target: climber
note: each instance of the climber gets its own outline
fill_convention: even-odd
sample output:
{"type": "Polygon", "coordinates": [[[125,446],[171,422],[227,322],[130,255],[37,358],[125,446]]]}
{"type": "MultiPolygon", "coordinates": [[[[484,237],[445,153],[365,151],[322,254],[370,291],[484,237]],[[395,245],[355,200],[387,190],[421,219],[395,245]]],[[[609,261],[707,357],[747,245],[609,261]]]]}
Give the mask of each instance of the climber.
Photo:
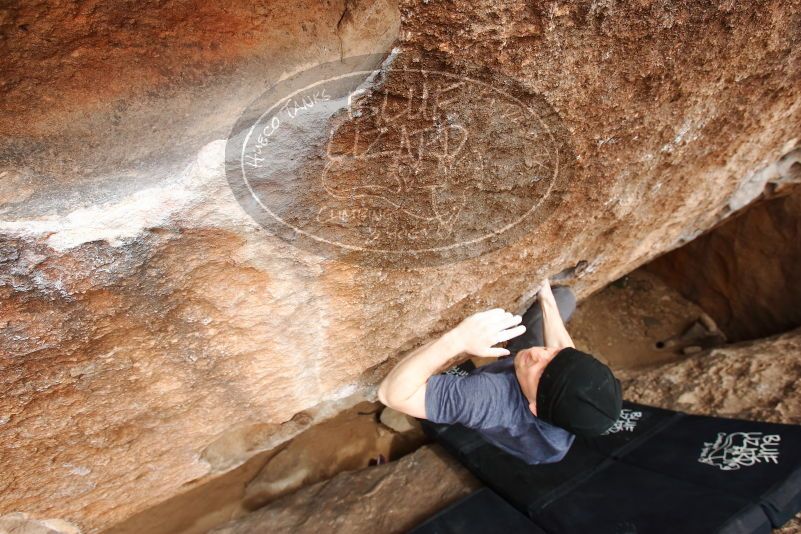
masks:
{"type": "Polygon", "coordinates": [[[577,350],[563,323],[575,310],[575,298],[571,290],[565,287],[551,288],[547,279],[542,282],[536,302],[521,317],[497,308],[471,315],[447,333],[410,353],[388,374],[379,387],[378,396],[384,404],[412,416],[446,424],[458,423],[477,430],[491,443],[531,464],[557,462],[564,457],[577,435],[596,436],[608,430],[618,418],[622,405],[620,384],[608,367],[590,355],[577,350]],[[501,357],[496,361],[469,371],[435,374],[449,363],[466,359],[466,354],[481,357],[501,357]],[[506,349],[493,346],[511,339],[506,349]]]}

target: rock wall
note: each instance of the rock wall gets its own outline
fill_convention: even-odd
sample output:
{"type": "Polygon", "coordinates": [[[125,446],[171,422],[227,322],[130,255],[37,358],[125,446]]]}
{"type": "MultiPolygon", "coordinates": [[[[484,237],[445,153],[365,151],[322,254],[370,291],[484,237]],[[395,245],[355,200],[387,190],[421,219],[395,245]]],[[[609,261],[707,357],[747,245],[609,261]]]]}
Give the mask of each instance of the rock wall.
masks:
{"type": "MultiPolygon", "coordinates": [[[[332,402],[354,402],[382,377],[388,361],[476,310],[497,305],[521,310],[541,276],[559,274],[585,296],[657,255],[692,239],[782,179],[770,169],[801,137],[801,4],[797,1],[729,2],[497,2],[403,3],[361,0],[344,2],[228,2],[223,6],[172,1],[18,5],[2,10],[4,82],[0,91],[0,233],[0,381],[0,514],[23,512],[34,518],[57,518],[94,533],[175,494],[329,415],[332,402]],[[304,245],[309,235],[281,231],[256,218],[226,169],[226,137],[239,141],[244,110],[279,80],[301,80],[311,66],[351,57],[362,60],[345,66],[359,91],[306,111],[271,153],[263,192],[294,218],[320,212],[322,184],[338,203],[395,217],[379,241],[389,252],[382,258],[344,246],[328,256],[304,245]],[[410,244],[421,220],[439,223],[435,259],[414,253],[410,244]]],[[[320,220],[319,230],[342,240],[373,230],[341,219],[320,220]]]]}
{"type": "Polygon", "coordinates": [[[345,534],[368,534],[376,532],[398,533],[405,532],[421,523],[446,506],[470,494],[481,486],[480,482],[443,449],[437,445],[426,445],[395,462],[375,467],[341,473],[331,479],[304,488],[239,519],[209,531],[218,534],[245,534],[268,529],[273,532],[312,532],[321,531],[345,534]],[[413,487],[418,491],[407,491],[413,487]]]}
{"type": "Polygon", "coordinates": [[[633,401],[691,413],[791,424],[801,424],[801,391],[799,387],[801,378],[801,360],[797,357],[801,351],[801,331],[795,330],[779,336],[717,348],[682,361],[664,365],[641,372],[625,370],[622,380],[627,398],[633,401]]]}
{"type": "MultiPolygon", "coordinates": [[[[663,256],[648,264],[647,268],[709,313],[732,340],[739,341],[759,338],[781,333],[801,325],[801,288],[797,282],[801,275],[801,188],[796,188],[788,195],[764,201],[748,208],[741,214],[681,248],[663,256]]],[[[797,163],[799,170],[801,174],[801,163],[797,163]]]]}

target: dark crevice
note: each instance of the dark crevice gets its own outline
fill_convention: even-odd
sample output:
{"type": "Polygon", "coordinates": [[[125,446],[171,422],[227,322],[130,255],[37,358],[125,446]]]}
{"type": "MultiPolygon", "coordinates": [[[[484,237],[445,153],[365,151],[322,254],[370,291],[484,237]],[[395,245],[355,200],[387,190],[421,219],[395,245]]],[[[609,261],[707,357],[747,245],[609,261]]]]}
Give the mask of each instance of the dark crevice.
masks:
{"type": "Polygon", "coordinates": [[[658,258],[642,268],[658,276],[686,298],[699,306],[712,317],[729,339],[734,342],[757,339],[785,332],[801,325],[801,286],[798,282],[801,277],[801,187],[797,185],[785,189],[780,197],[763,199],[748,206],[734,217],[685,245],[658,258]]]}

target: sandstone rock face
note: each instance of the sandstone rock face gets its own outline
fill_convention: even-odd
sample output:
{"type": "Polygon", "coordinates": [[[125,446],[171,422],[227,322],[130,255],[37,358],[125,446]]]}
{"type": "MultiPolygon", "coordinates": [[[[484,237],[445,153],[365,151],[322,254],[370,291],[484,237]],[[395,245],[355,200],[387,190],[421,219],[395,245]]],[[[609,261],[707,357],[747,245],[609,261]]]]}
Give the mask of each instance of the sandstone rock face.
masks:
{"type": "Polygon", "coordinates": [[[386,426],[397,432],[403,433],[421,430],[420,424],[412,417],[386,406],[382,411],[380,417],[380,421],[386,426]]]}
{"type": "Polygon", "coordinates": [[[801,425],[801,329],[777,337],[718,348],[675,363],[660,366],[644,372],[624,371],[626,377],[623,381],[625,397],[630,400],[686,412],[801,425]]]}
{"type": "Polygon", "coordinates": [[[90,532],[102,530],[241,461],[241,456],[269,447],[335,411],[327,405],[370,393],[391,360],[478,309],[501,306],[521,311],[538,279],[561,272],[583,296],[648,260],[698,235],[781,179],[773,164],[798,143],[801,110],[799,1],[580,3],[472,2],[394,4],[370,0],[324,3],[227,2],[224,6],[173,2],[58,4],[5,8],[2,16],[4,79],[0,117],[0,318],[0,512],[65,519],[90,532]],[[330,196],[357,209],[319,222],[329,237],[369,236],[376,228],[347,226],[365,211],[398,210],[379,242],[398,254],[391,262],[316,253],[285,234],[255,221],[226,176],[226,139],[248,105],[269,86],[320,63],[376,53],[383,59],[353,64],[365,76],[352,101],[331,101],[309,111],[271,155],[292,185],[274,192],[284,209],[313,221],[326,199],[319,195],[321,177],[335,176],[330,196]],[[422,263],[406,253],[420,221],[435,221],[442,250],[455,251],[422,263]],[[446,247],[452,229],[486,245],[478,256],[446,247]],[[385,139],[360,133],[396,118],[385,139]],[[456,75],[455,100],[448,101],[445,81],[456,75]],[[517,191],[525,191],[533,210],[521,212],[517,191]],[[365,140],[382,155],[371,162],[365,140]],[[500,226],[487,234],[485,215],[500,226]],[[391,117],[373,113],[378,109],[399,111],[391,117]]]}
{"type": "MultiPolygon", "coordinates": [[[[780,333],[801,325],[801,287],[797,282],[801,276],[801,194],[801,188],[795,188],[789,195],[762,202],[747,209],[741,214],[685,246],[654,261],[646,267],[711,314],[732,341],[755,339],[780,333]]],[[[799,173],[801,173],[801,163],[797,163],[799,173]]]]}
{"type": "Polygon", "coordinates": [[[324,532],[350,534],[384,532],[389,533],[404,532],[417,525],[442,508],[477,489],[481,485],[469,472],[437,445],[425,446],[393,463],[340,474],[332,479],[308,487],[282,498],[243,518],[211,531],[217,534],[230,534],[268,531],[277,533],[324,532]]]}
{"type": "Polygon", "coordinates": [[[258,508],[279,497],[298,489],[329,478],[342,471],[359,469],[375,463],[393,460],[420,446],[426,439],[418,423],[415,433],[411,426],[404,435],[394,432],[383,424],[379,424],[376,417],[380,407],[370,403],[361,403],[345,413],[313,427],[296,437],[274,455],[247,485],[244,494],[244,505],[250,509],[258,508]]]}
{"type": "Polygon", "coordinates": [[[0,517],[0,534],[80,534],[80,530],[75,526],[61,520],[40,520],[34,519],[23,513],[12,513],[0,517]]]}
{"type": "Polygon", "coordinates": [[[688,347],[697,346],[704,341],[697,336],[683,336],[703,316],[704,311],[683,297],[658,277],[642,269],[638,269],[581,302],[567,326],[577,347],[592,354],[615,370],[651,366],[683,358],[683,353],[688,347]]]}

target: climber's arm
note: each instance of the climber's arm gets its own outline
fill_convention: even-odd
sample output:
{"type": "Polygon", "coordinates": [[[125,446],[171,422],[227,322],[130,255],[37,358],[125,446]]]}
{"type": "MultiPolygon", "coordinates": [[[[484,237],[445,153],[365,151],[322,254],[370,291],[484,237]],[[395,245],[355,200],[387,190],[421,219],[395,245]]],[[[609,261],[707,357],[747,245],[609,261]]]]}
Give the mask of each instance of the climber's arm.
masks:
{"type": "Polygon", "coordinates": [[[425,386],[427,380],[448,362],[456,357],[462,352],[453,330],[441,337],[422,346],[408,355],[388,374],[379,387],[378,394],[379,400],[384,404],[414,417],[425,418],[425,386]]]}
{"type": "Polygon", "coordinates": [[[573,340],[567,331],[559,311],[557,304],[550,287],[549,281],[545,279],[538,294],[538,299],[542,313],[543,334],[544,342],[546,347],[575,347],[573,340]]]}
{"type": "Polygon", "coordinates": [[[379,387],[378,395],[381,402],[397,410],[419,418],[426,418],[425,405],[426,381],[447,363],[463,353],[484,357],[494,357],[508,355],[509,351],[502,348],[493,348],[494,345],[522,334],[525,330],[524,325],[516,326],[522,319],[499,308],[472,315],[464,320],[455,328],[434,341],[430,342],[409,354],[388,374],[379,387]]]}

